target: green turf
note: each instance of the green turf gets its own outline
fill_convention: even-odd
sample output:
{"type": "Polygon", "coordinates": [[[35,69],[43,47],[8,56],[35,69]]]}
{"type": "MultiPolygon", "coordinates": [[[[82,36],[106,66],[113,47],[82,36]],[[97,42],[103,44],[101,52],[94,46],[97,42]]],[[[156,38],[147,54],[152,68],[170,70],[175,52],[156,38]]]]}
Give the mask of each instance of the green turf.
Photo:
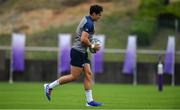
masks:
{"type": "Polygon", "coordinates": [[[52,101],[50,102],[49,103],[44,95],[43,88],[43,83],[16,83],[12,84],[4,83],[0,83],[0,109],[56,109],[108,109],[163,109],[180,109],[180,87],[177,86],[173,87],[169,86],[165,86],[163,92],[159,92],[157,91],[157,87],[154,85],[141,85],[135,86],[131,85],[109,84],[95,84],[93,90],[94,98],[98,101],[103,102],[104,105],[101,107],[86,107],[85,104],[85,94],[83,88],[83,84],[79,84],[73,83],[67,84],[60,87],[55,88],[52,95],[52,101]]]}

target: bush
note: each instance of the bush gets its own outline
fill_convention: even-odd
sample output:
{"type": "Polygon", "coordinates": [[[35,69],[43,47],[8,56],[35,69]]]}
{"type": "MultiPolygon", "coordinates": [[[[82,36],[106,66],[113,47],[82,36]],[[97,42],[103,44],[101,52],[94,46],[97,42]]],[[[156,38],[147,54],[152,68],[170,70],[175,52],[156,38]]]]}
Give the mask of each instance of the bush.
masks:
{"type": "Polygon", "coordinates": [[[9,33],[5,34],[0,34],[0,44],[1,46],[6,45],[4,46],[11,45],[11,34],[9,33]]]}
{"type": "Polygon", "coordinates": [[[176,16],[180,17],[180,12],[179,14],[180,6],[180,1],[178,2],[173,3],[170,5],[166,6],[164,13],[171,13],[176,16]]]}
{"type": "MultiPolygon", "coordinates": [[[[150,9],[154,8],[152,9],[157,8],[164,6],[165,4],[164,5],[164,0],[141,0],[140,10],[141,9],[148,9],[146,8],[150,9]]],[[[157,9],[157,11],[158,11],[158,10],[157,9]]]]}
{"type": "Polygon", "coordinates": [[[146,20],[142,21],[135,21],[132,26],[131,29],[131,34],[133,34],[137,35],[138,39],[137,38],[138,42],[138,45],[142,46],[146,46],[150,45],[154,38],[153,36],[155,35],[157,28],[157,24],[155,20],[146,20]]]}
{"type": "Polygon", "coordinates": [[[155,33],[156,35],[157,25],[157,16],[161,13],[164,8],[164,0],[141,0],[141,4],[140,5],[138,14],[135,19],[134,23],[132,25],[131,30],[131,34],[136,34],[138,37],[138,44],[142,46],[146,46],[150,45],[154,38],[155,33]]]}

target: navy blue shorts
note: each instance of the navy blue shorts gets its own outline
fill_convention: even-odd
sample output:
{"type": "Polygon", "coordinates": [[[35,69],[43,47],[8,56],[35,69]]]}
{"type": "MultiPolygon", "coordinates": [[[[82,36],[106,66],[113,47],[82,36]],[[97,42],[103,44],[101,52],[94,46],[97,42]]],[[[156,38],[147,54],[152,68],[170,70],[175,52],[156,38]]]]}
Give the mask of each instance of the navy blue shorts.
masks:
{"type": "Polygon", "coordinates": [[[88,53],[86,52],[87,53],[83,53],[79,51],[72,48],[70,53],[71,61],[71,65],[74,66],[80,67],[84,67],[84,64],[88,63],[89,64],[90,64],[90,60],[88,58],[88,53]]]}

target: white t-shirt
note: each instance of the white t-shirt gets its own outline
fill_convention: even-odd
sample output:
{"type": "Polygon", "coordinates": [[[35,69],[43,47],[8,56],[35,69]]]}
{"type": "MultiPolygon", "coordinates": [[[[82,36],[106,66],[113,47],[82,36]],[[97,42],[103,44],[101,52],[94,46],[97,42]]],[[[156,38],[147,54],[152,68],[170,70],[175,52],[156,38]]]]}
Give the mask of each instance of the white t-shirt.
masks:
{"type": "Polygon", "coordinates": [[[158,65],[158,74],[163,74],[163,65],[164,64],[160,63],[158,65]]]}

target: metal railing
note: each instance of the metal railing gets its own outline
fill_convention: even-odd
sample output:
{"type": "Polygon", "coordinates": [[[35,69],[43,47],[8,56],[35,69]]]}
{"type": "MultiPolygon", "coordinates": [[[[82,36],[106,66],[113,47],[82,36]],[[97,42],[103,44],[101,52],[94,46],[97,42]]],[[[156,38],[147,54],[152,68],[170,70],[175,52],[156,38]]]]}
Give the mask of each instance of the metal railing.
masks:
{"type": "MultiPolygon", "coordinates": [[[[25,49],[27,51],[33,51],[44,52],[42,51],[49,52],[58,52],[58,47],[42,47],[30,46],[26,46],[25,49]]],[[[157,50],[143,49],[138,49],[137,52],[137,54],[155,54],[153,55],[158,54],[165,54],[166,51],[164,50],[157,50]]],[[[106,48],[104,52],[107,53],[126,53],[126,49],[118,49],[110,48],[106,48]]],[[[11,50],[11,47],[9,46],[0,46],[0,50],[11,50]]],[[[180,55],[180,51],[176,51],[175,53],[176,55],[180,55]]]]}

